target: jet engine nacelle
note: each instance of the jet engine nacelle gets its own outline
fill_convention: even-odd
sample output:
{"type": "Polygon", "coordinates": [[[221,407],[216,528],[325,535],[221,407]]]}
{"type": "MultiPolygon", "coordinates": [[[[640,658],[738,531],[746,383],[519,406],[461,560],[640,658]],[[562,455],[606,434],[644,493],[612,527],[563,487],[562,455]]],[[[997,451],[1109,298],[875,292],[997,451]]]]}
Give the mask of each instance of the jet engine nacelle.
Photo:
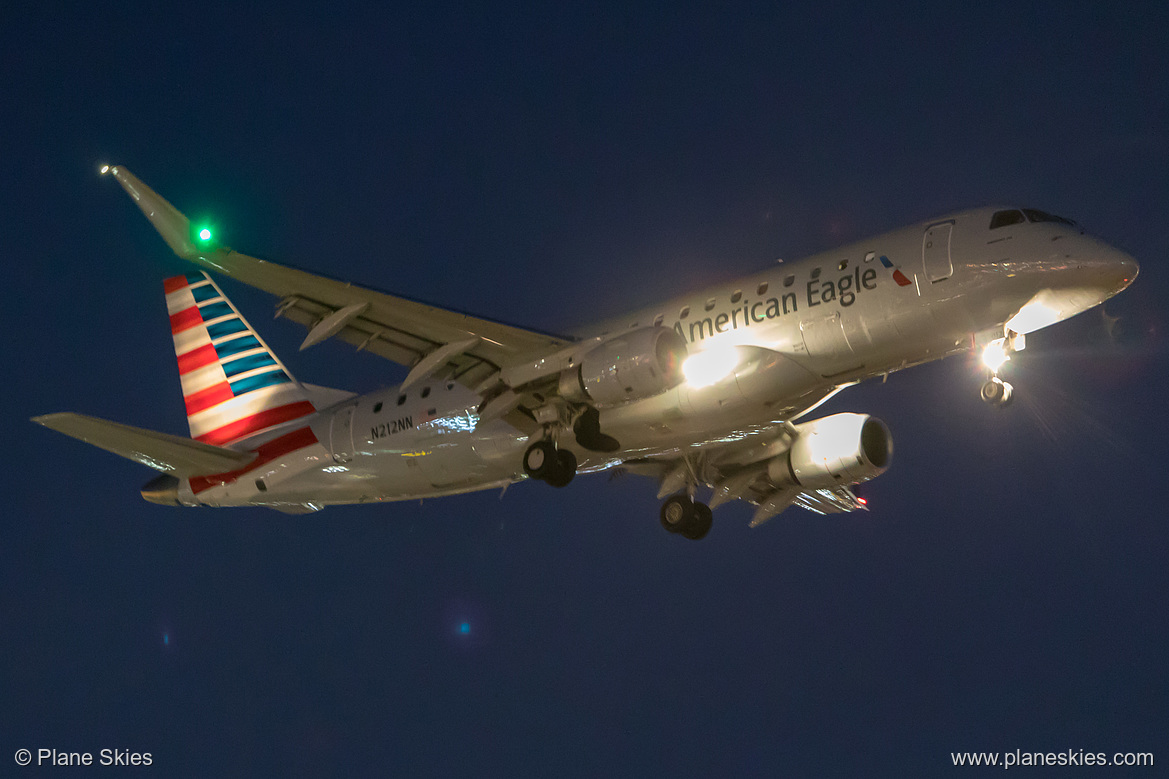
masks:
{"type": "Polygon", "coordinates": [[[674,330],[660,326],[635,329],[609,338],[591,349],[581,358],[578,366],[561,372],[559,384],[561,396],[602,407],[618,405],[655,396],[674,388],[684,380],[682,365],[687,355],[686,341],[674,330]]]}
{"type": "Polygon", "coordinates": [[[816,489],[854,484],[870,480],[884,472],[890,463],[893,449],[890,433],[884,423],[868,415],[852,413],[840,413],[794,426],[798,434],[787,452],[768,462],[768,478],[778,486],[793,485],[809,489],[816,489]]]}

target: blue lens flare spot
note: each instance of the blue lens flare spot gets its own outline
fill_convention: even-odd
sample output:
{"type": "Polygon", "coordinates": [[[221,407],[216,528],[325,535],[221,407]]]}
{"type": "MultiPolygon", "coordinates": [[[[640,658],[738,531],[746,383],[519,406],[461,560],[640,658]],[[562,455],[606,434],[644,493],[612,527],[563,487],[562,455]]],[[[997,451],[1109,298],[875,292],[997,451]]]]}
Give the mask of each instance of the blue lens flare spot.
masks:
{"type": "Polygon", "coordinates": [[[464,620],[459,626],[459,632],[465,635],[470,633],[470,624],[464,620]]]}

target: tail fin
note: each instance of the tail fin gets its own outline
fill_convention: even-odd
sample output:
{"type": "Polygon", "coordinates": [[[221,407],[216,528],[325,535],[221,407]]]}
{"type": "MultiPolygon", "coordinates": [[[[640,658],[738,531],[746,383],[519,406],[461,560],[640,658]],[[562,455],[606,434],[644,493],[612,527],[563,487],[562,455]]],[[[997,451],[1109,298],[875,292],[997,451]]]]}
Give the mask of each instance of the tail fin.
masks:
{"type": "Polygon", "coordinates": [[[281,424],[314,413],[315,409],[305,389],[291,377],[286,369],[205,272],[197,272],[166,279],[164,287],[191,436],[198,441],[219,446],[228,445],[281,424]]]}

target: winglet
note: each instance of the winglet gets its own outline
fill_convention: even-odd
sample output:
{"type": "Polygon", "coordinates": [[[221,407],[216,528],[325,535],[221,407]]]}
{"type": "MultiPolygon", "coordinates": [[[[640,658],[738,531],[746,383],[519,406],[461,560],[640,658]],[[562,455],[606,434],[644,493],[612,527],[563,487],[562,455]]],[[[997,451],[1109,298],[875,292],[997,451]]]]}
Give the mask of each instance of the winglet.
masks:
{"type": "Polygon", "coordinates": [[[196,257],[199,253],[191,240],[189,219],[125,168],[121,166],[112,166],[107,169],[129,195],[174,252],[181,257],[188,259],[196,257]]]}

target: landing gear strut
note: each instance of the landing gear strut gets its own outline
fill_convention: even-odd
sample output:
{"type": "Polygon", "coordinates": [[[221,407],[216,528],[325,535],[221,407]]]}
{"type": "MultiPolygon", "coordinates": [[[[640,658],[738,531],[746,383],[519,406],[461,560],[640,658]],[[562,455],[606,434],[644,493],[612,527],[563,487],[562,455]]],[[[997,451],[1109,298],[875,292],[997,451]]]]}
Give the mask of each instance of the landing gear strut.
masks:
{"type": "MultiPolygon", "coordinates": [[[[572,481],[578,464],[576,457],[571,451],[557,448],[551,439],[557,430],[564,431],[571,416],[570,410],[565,404],[555,405],[550,403],[536,410],[536,420],[544,425],[544,439],[532,443],[525,452],[523,459],[523,469],[530,478],[544,481],[555,487],[564,487],[572,481]]],[[[599,411],[593,406],[583,408],[572,423],[572,431],[578,445],[589,451],[610,453],[620,449],[620,444],[616,439],[601,432],[599,411]]]]}
{"type": "Polygon", "coordinates": [[[1014,351],[1021,351],[1025,346],[1025,340],[1022,334],[1007,330],[1005,336],[991,341],[984,349],[982,359],[990,374],[981,388],[980,395],[983,401],[994,407],[1003,408],[1010,404],[1013,394],[1013,386],[998,377],[998,371],[1014,351]]]}
{"type": "Polygon", "coordinates": [[[686,494],[678,494],[667,499],[661,507],[660,516],[662,525],[668,532],[680,534],[691,540],[699,540],[706,536],[712,525],[712,511],[706,504],[694,501],[686,494]]]}
{"type": "Polygon", "coordinates": [[[523,459],[523,467],[526,474],[531,478],[543,481],[557,488],[566,487],[572,480],[576,472],[577,459],[571,451],[557,448],[552,441],[542,440],[534,443],[526,450],[523,459]]]}

